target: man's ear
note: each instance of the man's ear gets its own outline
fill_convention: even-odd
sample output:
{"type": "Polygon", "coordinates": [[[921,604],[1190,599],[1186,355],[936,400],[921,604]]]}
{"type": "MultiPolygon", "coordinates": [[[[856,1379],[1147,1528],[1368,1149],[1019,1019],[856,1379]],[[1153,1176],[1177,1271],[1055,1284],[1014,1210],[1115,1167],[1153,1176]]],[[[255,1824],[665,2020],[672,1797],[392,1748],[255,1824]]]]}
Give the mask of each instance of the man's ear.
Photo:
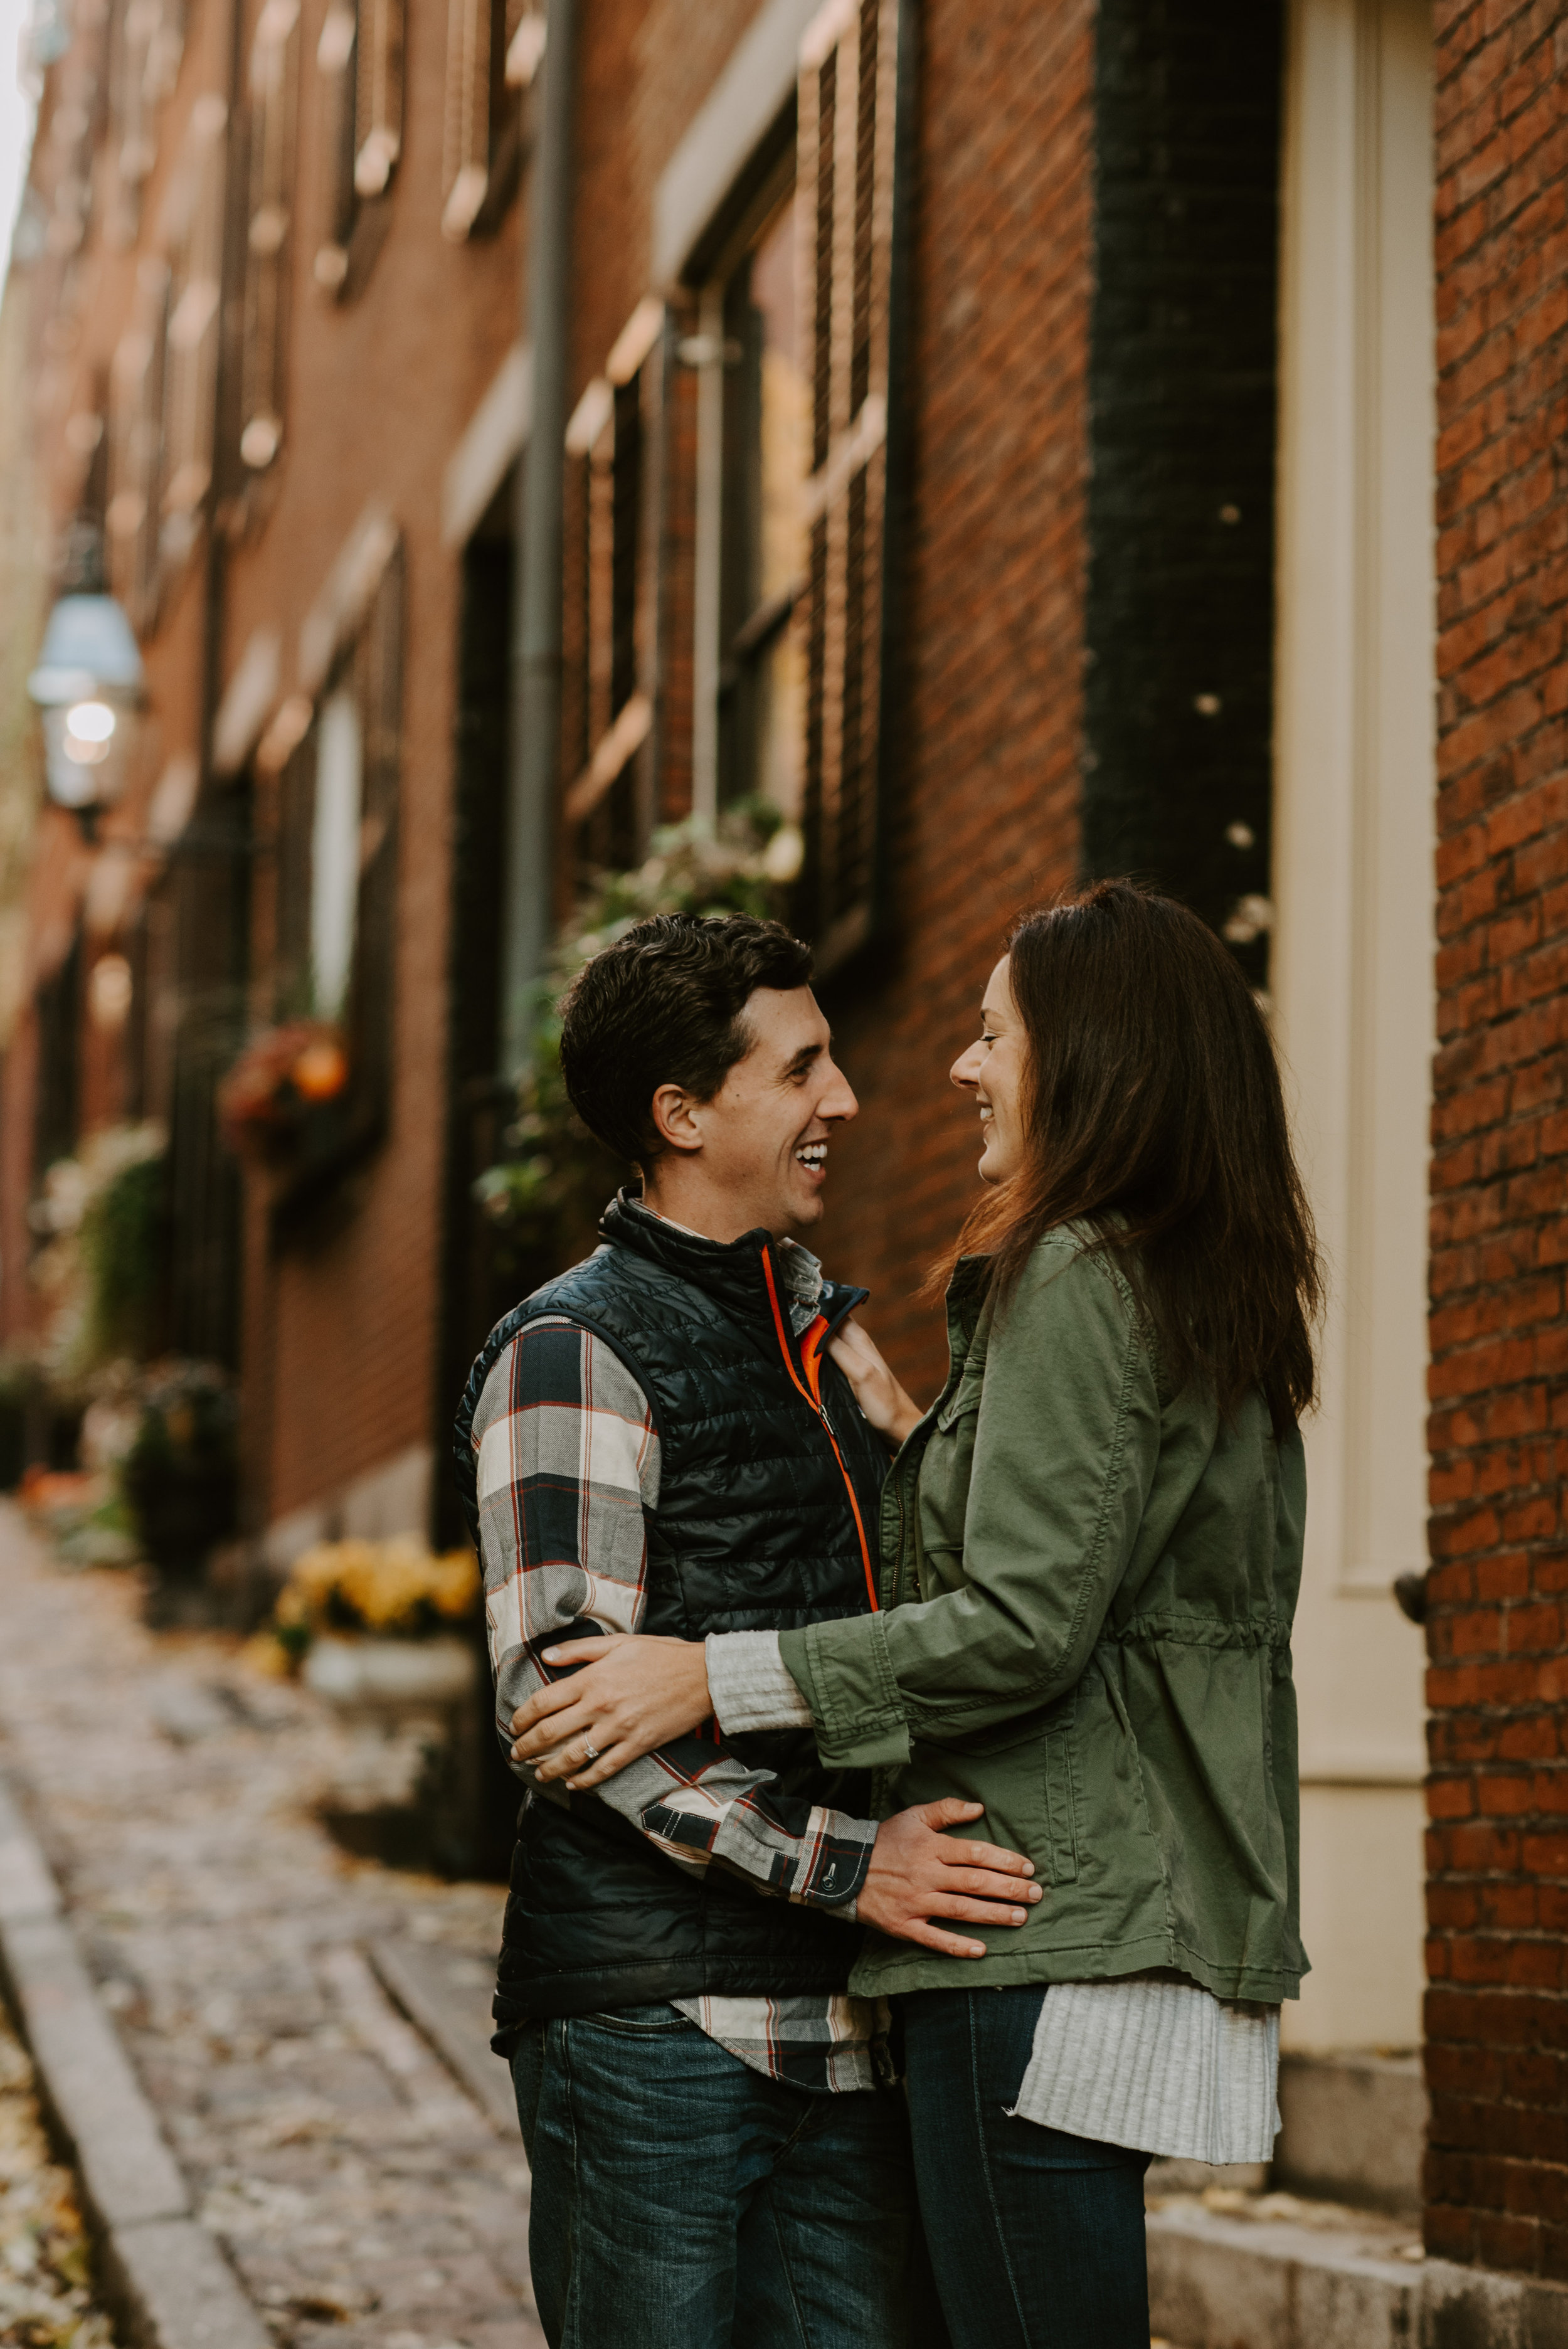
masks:
{"type": "Polygon", "coordinates": [[[699,1106],[686,1091],[675,1084],[664,1084],[655,1091],[649,1110],[656,1132],[665,1146],[689,1154],[702,1148],[703,1139],[700,1122],[694,1112],[699,1106]]]}

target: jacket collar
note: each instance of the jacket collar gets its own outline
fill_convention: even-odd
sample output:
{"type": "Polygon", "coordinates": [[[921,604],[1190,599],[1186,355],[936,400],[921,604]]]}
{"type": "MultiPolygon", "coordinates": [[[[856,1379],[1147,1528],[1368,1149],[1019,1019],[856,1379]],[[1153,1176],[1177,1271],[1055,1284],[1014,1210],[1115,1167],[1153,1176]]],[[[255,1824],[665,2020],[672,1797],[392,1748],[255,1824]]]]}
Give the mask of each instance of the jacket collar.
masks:
{"type": "MultiPolygon", "coordinates": [[[[789,1254],[760,1226],[728,1243],[718,1243],[683,1228],[651,1212],[630,1185],[611,1200],[599,1222],[604,1240],[645,1257],[711,1296],[737,1319],[772,1322],[764,1258],[771,1256],[775,1280],[782,1291],[790,1287],[785,1264],[789,1254]]],[[[867,1290],[823,1279],[818,1308],[833,1330],[870,1294],[867,1290]]]]}

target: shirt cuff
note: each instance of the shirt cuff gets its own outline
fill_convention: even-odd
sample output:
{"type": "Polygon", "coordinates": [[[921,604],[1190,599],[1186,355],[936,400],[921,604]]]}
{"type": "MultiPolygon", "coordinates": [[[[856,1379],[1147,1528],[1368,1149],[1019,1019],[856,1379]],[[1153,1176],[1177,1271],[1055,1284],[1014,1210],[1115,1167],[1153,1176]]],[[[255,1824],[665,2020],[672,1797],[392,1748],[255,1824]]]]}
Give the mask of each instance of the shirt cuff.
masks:
{"type": "Polygon", "coordinates": [[[907,1765],[911,1758],[910,1727],[887,1644],[887,1615],[880,1613],[821,1622],[779,1635],[780,1654],[793,1679],[810,1702],[820,1758],[826,1766],[854,1769],[907,1765]]]}
{"type": "Polygon", "coordinates": [[[715,1715],[723,1736],[752,1732],[812,1726],[811,1708],[781,1660],[777,1631],[740,1631],[708,1636],[705,1642],[707,1682],[715,1715]]]}

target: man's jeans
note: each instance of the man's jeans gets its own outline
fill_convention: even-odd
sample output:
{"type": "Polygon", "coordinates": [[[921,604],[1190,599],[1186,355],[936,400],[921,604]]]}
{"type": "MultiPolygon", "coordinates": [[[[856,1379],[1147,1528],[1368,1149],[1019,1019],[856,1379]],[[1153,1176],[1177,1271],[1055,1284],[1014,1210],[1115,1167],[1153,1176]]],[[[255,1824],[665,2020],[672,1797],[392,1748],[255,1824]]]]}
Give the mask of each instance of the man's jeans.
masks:
{"type": "Polygon", "coordinates": [[[511,2055],[520,2120],[532,2175],[530,2255],[536,2300],[550,2349],[908,2349],[939,2340],[914,2326],[931,2322],[903,2097],[883,2090],[818,2095],[758,2075],[666,2005],[532,2024],[511,2055]]]}
{"type": "Polygon", "coordinates": [[[1148,2154],[1074,2136],[1013,2116],[1045,1991],[1038,1985],[916,1992],[900,1997],[914,2153],[932,2259],[954,2349],[1144,2349],[1150,2339],[1143,2187],[1148,2154]]]}

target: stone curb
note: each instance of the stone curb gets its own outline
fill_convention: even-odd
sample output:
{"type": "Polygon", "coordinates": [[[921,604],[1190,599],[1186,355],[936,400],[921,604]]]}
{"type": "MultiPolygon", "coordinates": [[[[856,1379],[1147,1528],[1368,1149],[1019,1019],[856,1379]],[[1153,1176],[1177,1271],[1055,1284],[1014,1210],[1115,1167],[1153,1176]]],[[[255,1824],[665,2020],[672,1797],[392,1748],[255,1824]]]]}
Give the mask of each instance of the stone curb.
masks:
{"type": "Polygon", "coordinates": [[[1408,2262],[1385,2255],[1389,2229],[1326,2229],[1222,2215],[1198,2204],[1171,2203],[1150,2210],[1147,2221],[1151,2310],[1155,2331],[1190,2349],[1568,2349],[1568,2287],[1458,2265],[1436,2258],[1408,2262]]]}
{"type": "Polygon", "coordinates": [[[449,2004],[432,1992],[428,1971],[428,1952],[394,1939],[377,1942],[367,1951],[369,1963],[386,1991],[480,2107],[499,2135],[514,2141],[518,2134],[517,2109],[510,2068],[490,2051],[488,2021],[471,2033],[457,2029],[449,2004]]]}
{"type": "Polygon", "coordinates": [[[45,1857],[0,1779],[0,1977],[34,2062],[42,2101],[79,2175],[86,2212],[98,2243],[99,2275],[105,2297],[136,2349],[270,2349],[270,2336],[211,2235],[191,2216],[189,2189],[89,1977],[45,1857]]]}

